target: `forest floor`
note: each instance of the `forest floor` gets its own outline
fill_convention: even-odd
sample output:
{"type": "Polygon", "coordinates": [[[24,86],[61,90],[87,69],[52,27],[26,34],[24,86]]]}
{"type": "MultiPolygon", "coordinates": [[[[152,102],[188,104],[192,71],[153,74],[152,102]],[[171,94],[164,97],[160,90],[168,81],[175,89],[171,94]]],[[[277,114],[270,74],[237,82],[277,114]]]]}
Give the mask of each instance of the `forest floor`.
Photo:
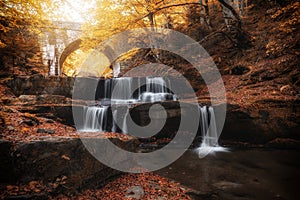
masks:
{"type": "MultiPolygon", "coordinates": [[[[300,2],[296,1],[284,7],[277,5],[272,6],[264,1],[257,1],[249,6],[245,16],[242,17],[243,25],[243,29],[249,37],[251,45],[243,49],[236,48],[231,42],[215,38],[219,45],[203,44],[215,61],[222,74],[222,77],[226,90],[227,101],[245,107],[257,106],[257,102],[263,99],[267,99],[287,101],[299,99],[300,83],[300,76],[299,59],[300,53],[299,49],[300,37],[299,29],[300,25],[300,2]]],[[[207,94],[205,89],[198,92],[199,96],[207,94]]]]}
{"type": "Polygon", "coordinates": [[[78,200],[93,199],[109,200],[114,199],[118,200],[127,199],[127,200],[134,199],[163,199],[186,200],[191,200],[189,193],[193,193],[193,190],[187,188],[173,181],[152,173],[146,173],[142,174],[125,174],[111,179],[105,183],[103,187],[95,185],[93,188],[83,189],[74,194],[74,193],[69,194],[66,192],[61,192],[62,190],[68,191],[68,189],[59,188],[59,180],[55,183],[51,184],[43,183],[40,181],[32,181],[27,184],[10,185],[2,186],[7,188],[1,191],[0,196],[1,199],[5,199],[5,197],[12,197],[26,199],[56,199],[65,200],[69,199],[71,200],[80,199],[78,200]]]}

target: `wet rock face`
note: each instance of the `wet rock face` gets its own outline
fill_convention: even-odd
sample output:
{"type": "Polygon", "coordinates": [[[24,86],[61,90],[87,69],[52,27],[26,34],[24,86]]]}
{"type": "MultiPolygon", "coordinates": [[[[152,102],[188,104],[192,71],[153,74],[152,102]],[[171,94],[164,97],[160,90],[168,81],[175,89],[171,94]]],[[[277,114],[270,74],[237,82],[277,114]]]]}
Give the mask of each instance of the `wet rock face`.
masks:
{"type": "Polygon", "coordinates": [[[155,116],[152,116],[152,120],[150,119],[149,112],[150,107],[154,105],[153,103],[150,103],[138,105],[130,110],[130,113],[132,118],[135,123],[142,127],[146,126],[150,123],[157,124],[163,119],[159,118],[162,116],[161,112],[166,112],[167,116],[167,118],[162,130],[155,134],[154,137],[159,138],[173,138],[176,134],[178,130],[180,122],[181,114],[180,106],[178,102],[164,102],[166,103],[162,103],[158,104],[162,106],[166,110],[159,110],[155,111],[155,116]]]}
{"type": "Polygon", "coordinates": [[[16,178],[13,175],[13,164],[10,153],[11,153],[10,150],[12,147],[12,146],[11,142],[7,141],[0,140],[0,164],[1,162],[0,168],[0,172],[1,182],[10,182],[16,178]]]}
{"type": "Polygon", "coordinates": [[[163,138],[172,138],[176,136],[176,134],[186,134],[186,137],[192,137],[191,134],[197,132],[197,128],[199,125],[199,121],[195,120],[194,116],[198,113],[198,109],[199,109],[197,104],[184,103],[180,103],[176,101],[168,101],[170,102],[149,103],[138,105],[134,107],[130,110],[131,117],[136,124],[142,127],[146,127],[149,123],[154,124],[155,127],[160,127],[159,125],[162,120],[164,120],[164,114],[166,114],[166,120],[162,128],[157,132],[153,134],[154,138],[158,139],[163,138]],[[149,110],[158,105],[158,107],[153,109],[153,111],[149,116],[149,110]],[[150,120],[150,115],[152,116],[150,120]]]}
{"type": "Polygon", "coordinates": [[[288,138],[294,140],[299,140],[300,138],[299,132],[300,126],[300,102],[296,100],[297,101],[273,100],[262,100],[257,103],[256,108],[244,108],[237,105],[232,104],[228,104],[227,110],[227,114],[225,123],[223,131],[221,135],[221,140],[229,140],[239,142],[245,142],[257,144],[265,144],[277,138],[288,138]]]}
{"type": "MultiPolygon", "coordinates": [[[[20,183],[26,183],[33,180],[40,180],[51,183],[58,179],[64,178],[64,186],[70,190],[76,190],[83,187],[89,186],[89,184],[98,184],[102,183],[109,178],[120,173],[120,172],[110,168],[101,163],[92,156],[85,148],[80,139],[72,138],[45,138],[40,141],[33,141],[29,143],[21,143],[14,147],[11,142],[2,141],[0,144],[0,153],[1,171],[1,182],[7,182],[12,183],[16,181],[20,183]]],[[[134,140],[122,141],[118,139],[114,139],[115,143],[128,150],[134,150],[137,145],[134,140]]]]}
{"type": "MultiPolygon", "coordinates": [[[[246,142],[254,144],[265,144],[276,138],[287,138],[299,140],[300,138],[299,132],[300,126],[300,101],[284,101],[262,100],[253,108],[242,107],[236,104],[227,104],[227,110],[225,122],[220,139],[220,141],[246,142]]],[[[33,95],[23,95],[20,96],[18,102],[24,105],[31,105],[21,107],[19,111],[33,113],[47,118],[52,117],[68,125],[74,125],[71,101],[64,97],[56,95],[41,95],[37,96],[33,95]],[[56,104],[61,101],[66,103],[56,104]],[[51,104],[45,104],[48,100],[51,104]]],[[[168,101],[170,102],[136,104],[129,108],[130,116],[135,123],[140,126],[146,126],[150,123],[149,110],[154,104],[158,104],[164,107],[167,115],[167,120],[162,130],[153,137],[158,138],[173,138],[177,133],[182,115],[179,103],[175,101],[168,101]]],[[[162,111],[157,110],[152,122],[160,124],[162,111]]],[[[73,109],[83,110],[83,105],[77,104],[79,105],[73,105],[73,109]]],[[[193,110],[182,109],[186,111],[182,114],[188,115],[193,110]]],[[[108,121],[112,121],[112,114],[109,114],[108,121]]],[[[120,107],[127,109],[127,105],[117,105],[120,107]]],[[[111,127],[111,123],[106,126],[111,127]]],[[[12,104],[17,105],[16,103],[12,102],[12,104]]],[[[130,134],[130,129],[128,133],[130,134]]]]}
{"type": "MultiPolygon", "coordinates": [[[[232,142],[236,143],[243,142],[251,144],[266,144],[278,138],[287,138],[293,140],[284,144],[281,140],[279,147],[287,146],[295,147],[296,140],[300,140],[299,129],[300,131],[300,101],[295,101],[264,100],[256,103],[258,105],[253,108],[247,108],[234,104],[227,104],[227,109],[224,127],[219,140],[221,143],[232,142]],[[294,145],[290,145],[291,142],[294,145]]],[[[191,111],[187,110],[183,113],[181,113],[180,105],[175,102],[166,102],[162,104],[166,110],[168,118],[164,127],[155,137],[159,138],[162,137],[173,138],[177,133],[182,115],[188,115],[191,111]]],[[[130,112],[134,121],[140,125],[147,125],[150,121],[148,109],[154,104],[143,104],[133,108],[130,112]]],[[[196,144],[199,138],[201,141],[201,134],[199,130],[195,142],[196,144]]],[[[273,147],[280,143],[272,142],[273,147]]],[[[190,130],[184,130],[188,132],[190,130]]]]}

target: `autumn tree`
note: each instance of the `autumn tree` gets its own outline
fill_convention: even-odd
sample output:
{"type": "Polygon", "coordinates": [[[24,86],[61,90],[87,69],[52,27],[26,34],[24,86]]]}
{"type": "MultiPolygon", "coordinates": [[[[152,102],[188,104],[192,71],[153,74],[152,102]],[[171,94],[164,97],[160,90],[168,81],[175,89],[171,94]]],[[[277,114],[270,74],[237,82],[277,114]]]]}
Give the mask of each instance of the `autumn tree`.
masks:
{"type": "Polygon", "coordinates": [[[107,38],[112,35],[122,31],[134,28],[143,27],[159,27],[172,28],[177,25],[185,23],[185,7],[189,4],[198,4],[198,2],[189,1],[182,3],[182,1],[176,0],[124,0],[120,1],[116,0],[113,1],[109,0],[105,0],[101,1],[98,1],[97,7],[94,11],[94,20],[87,23],[84,29],[85,33],[84,35],[87,40],[85,40],[86,44],[92,46],[90,42],[97,43],[102,40],[107,38]],[[91,38],[94,39],[92,42],[91,38]]]}
{"type": "Polygon", "coordinates": [[[191,0],[182,1],[178,0],[112,0],[103,0],[99,1],[94,11],[94,19],[86,24],[85,29],[85,37],[84,44],[92,46],[109,37],[110,36],[119,32],[133,28],[142,27],[163,27],[176,29],[176,25],[182,27],[183,25],[188,23],[186,16],[189,8],[192,5],[199,7],[200,24],[207,26],[211,29],[213,25],[211,24],[210,7],[215,7],[216,1],[222,6],[226,23],[228,26],[229,20],[236,22],[238,28],[241,29],[241,20],[239,14],[244,8],[244,0],[197,0],[199,1],[191,0]]]}
{"type": "Polygon", "coordinates": [[[5,0],[0,0],[0,46],[1,64],[3,70],[7,73],[6,68],[17,66],[19,70],[27,70],[30,66],[30,62],[34,61],[34,66],[42,68],[42,66],[38,55],[39,51],[38,34],[41,33],[41,29],[46,27],[51,24],[51,19],[56,15],[55,11],[62,1],[43,0],[39,1],[31,0],[13,0],[9,1],[5,0]]]}
{"type": "MultiPolygon", "coordinates": [[[[82,47],[85,51],[96,46],[101,42],[113,35],[129,29],[145,27],[150,27],[154,30],[157,28],[169,28],[182,31],[189,29],[190,22],[187,16],[193,6],[199,9],[195,16],[199,16],[199,24],[203,29],[206,27],[208,33],[203,34],[201,38],[195,38],[200,41],[210,34],[220,34],[237,46],[241,41],[245,41],[242,33],[242,23],[239,14],[240,5],[243,5],[241,0],[236,1],[226,0],[150,0],[102,0],[97,2],[97,4],[93,12],[94,17],[84,25],[84,30],[82,47]],[[219,10],[215,7],[224,8],[218,11],[223,12],[228,14],[224,15],[224,19],[223,26],[219,27],[215,26],[212,22],[215,12],[211,12],[211,9],[219,10]],[[232,29],[236,32],[231,33],[232,29]]],[[[142,56],[151,55],[157,63],[159,60],[159,53],[156,49],[155,40],[152,44],[152,48],[142,56]]]]}

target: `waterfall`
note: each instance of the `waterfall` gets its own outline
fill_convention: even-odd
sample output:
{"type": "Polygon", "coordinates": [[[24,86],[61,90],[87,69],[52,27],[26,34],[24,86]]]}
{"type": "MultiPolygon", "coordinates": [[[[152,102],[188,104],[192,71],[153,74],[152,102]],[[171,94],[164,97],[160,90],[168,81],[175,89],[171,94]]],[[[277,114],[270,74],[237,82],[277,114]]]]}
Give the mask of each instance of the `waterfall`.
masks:
{"type": "Polygon", "coordinates": [[[110,86],[109,88],[105,88],[105,90],[111,90],[108,92],[110,96],[108,97],[114,105],[115,104],[127,104],[134,103],[138,102],[138,99],[134,99],[133,96],[133,91],[132,87],[133,83],[133,79],[129,77],[121,77],[123,78],[118,78],[106,80],[106,82],[110,82],[110,86]]]}
{"type": "Polygon", "coordinates": [[[169,79],[167,82],[161,77],[146,77],[146,91],[142,93],[139,93],[139,101],[144,102],[156,102],[170,100],[176,101],[177,100],[177,96],[167,91],[172,88],[170,88],[170,83],[169,79]],[[168,86],[167,84],[168,82],[168,86]]]}
{"type": "Polygon", "coordinates": [[[85,106],[84,109],[84,117],[85,117],[83,129],[82,131],[91,132],[101,132],[106,131],[107,117],[108,106],[99,107],[95,106],[90,106],[92,107],[85,106]]]}
{"type": "Polygon", "coordinates": [[[116,120],[117,122],[117,115],[118,117],[117,113],[118,115],[117,110],[116,108],[113,112],[113,117],[112,121],[113,119],[112,125],[113,123],[112,128],[111,132],[112,131],[113,132],[117,132],[117,125],[116,120]]]}
{"type": "MultiPolygon", "coordinates": [[[[132,90],[133,86],[132,87],[133,79],[128,77],[126,78],[122,78],[106,80],[104,84],[104,98],[108,99],[114,104],[116,104],[116,109],[112,110],[111,105],[93,106],[84,106],[83,127],[81,131],[90,132],[121,132],[126,134],[130,134],[130,130],[128,130],[127,119],[129,116],[129,107],[131,102],[156,102],[170,100],[177,100],[177,96],[169,92],[170,88],[170,82],[166,82],[163,78],[159,77],[150,78],[146,77],[146,85],[135,89],[138,94],[135,94],[136,98],[133,98],[132,90]],[[117,104],[123,103],[121,106],[117,104]],[[126,108],[126,112],[122,109],[126,108]],[[112,96],[112,89],[114,93],[112,96]],[[124,102],[126,106],[124,107],[124,102]]],[[[202,106],[198,106],[200,114],[200,127],[202,139],[200,146],[195,150],[200,158],[202,158],[211,153],[222,151],[226,153],[227,149],[218,145],[218,135],[215,115],[213,107],[202,106]]],[[[137,83],[141,83],[139,78],[137,83]]]]}
{"type": "Polygon", "coordinates": [[[124,78],[111,79],[113,80],[113,90],[112,97],[113,99],[126,100],[131,99],[132,93],[132,78],[128,77],[124,77],[124,78]]]}
{"type": "Polygon", "coordinates": [[[113,77],[118,77],[120,73],[120,63],[118,62],[114,62],[113,65],[113,77]]]}
{"type": "Polygon", "coordinates": [[[155,93],[149,92],[145,92],[141,94],[139,98],[141,100],[139,101],[146,102],[156,102],[170,100],[176,101],[177,99],[177,97],[176,96],[169,93],[155,93]]]}
{"type": "Polygon", "coordinates": [[[167,93],[167,86],[165,80],[161,77],[147,77],[146,80],[146,92],[151,93],[149,92],[154,93],[167,93]]]}
{"type": "Polygon", "coordinates": [[[208,115],[207,108],[206,106],[200,107],[199,105],[200,114],[201,126],[201,130],[202,138],[204,138],[207,133],[209,122],[208,119],[208,115]]]}
{"type": "Polygon", "coordinates": [[[171,93],[171,87],[170,80],[160,77],[130,78],[132,77],[123,77],[119,78],[109,79],[105,80],[103,85],[105,87],[98,87],[104,89],[103,94],[100,98],[100,101],[106,102],[110,102],[112,104],[128,104],[140,102],[155,102],[171,100],[177,101],[177,96],[171,93]],[[138,87],[134,87],[132,86],[138,83],[138,87]]]}
{"type": "Polygon", "coordinates": [[[110,99],[111,95],[112,88],[111,84],[112,86],[111,82],[112,83],[110,80],[106,80],[104,83],[104,99],[110,99]]]}
{"type": "Polygon", "coordinates": [[[195,149],[198,154],[199,158],[202,158],[211,153],[218,152],[225,152],[229,151],[226,148],[219,146],[218,141],[218,136],[217,131],[216,120],[214,111],[213,107],[211,107],[207,108],[206,106],[200,107],[199,105],[200,117],[200,123],[201,129],[202,141],[199,147],[195,149]]]}
{"type": "Polygon", "coordinates": [[[103,84],[100,88],[104,90],[101,97],[103,98],[98,101],[101,106],[94,106],[84,107],[84,123],[82,131],[93,132],[101,132],[105,131],[110,132],[110,131],[115,132],[122,131],[120,132],[128,134],[127,118],[129,114],[129,109],[128,104],[142,102],[140,103],[149,102],[157,102],[170,100],[173,101],[177,100],[177,96],[168,91],[172,90],[171,89],[171,85],[169,80],[161,77],[153,77],[139,78],[124,77],[120,78],[108,79],[101,82],[103,84]],[[127,105],[126,114],[124,111],[124,116],[121,115],[117,108],[113,112],[110,105],[117,105],[120,109],[123,105],[127,105]],[[134,83],[139,85],[137,88],[134,88],[134,83]],[[120,122],[116,123],[118,119],[120,122]]]}

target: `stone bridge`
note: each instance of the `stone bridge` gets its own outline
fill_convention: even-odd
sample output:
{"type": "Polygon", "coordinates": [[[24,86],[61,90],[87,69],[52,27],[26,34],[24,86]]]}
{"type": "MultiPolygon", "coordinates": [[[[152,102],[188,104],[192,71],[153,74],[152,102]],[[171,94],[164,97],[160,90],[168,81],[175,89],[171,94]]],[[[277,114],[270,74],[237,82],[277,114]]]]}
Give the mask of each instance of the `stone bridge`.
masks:
{"type": "Polygon", "coordinates": [[[41,37],[40,38],[40,42],[41,46],[43,63],[49,68],[49,75],[61,75],[62,70],[61,69],[63,63],[69,54],[76,50],[80,47],[82,30],[81,28],[82,24],[81,23],[62,21],[53,21],[54,26],[45,28],[41,37]]]}
{"type": "MultiPolygon", "coordinates": [[[[48,75],[62,75],[62,67],[64,62],[69,55],[76,50],[80,48],[81,40],[80,38],[82,33],[81,23],[62,21],[55,21],[53,27],[48,27],[43,30],[43,34],[40,38],[40,43],[41,45],[43,62],[49,69],[48,75]]],[[[113,76],[116,77],[118,76],[120,69],[120,63],[114,61],[113,59],[114,51],[108,47],[105,51],[105,55],[109,60],[112,64],[113,72],[113,76]]]]}

